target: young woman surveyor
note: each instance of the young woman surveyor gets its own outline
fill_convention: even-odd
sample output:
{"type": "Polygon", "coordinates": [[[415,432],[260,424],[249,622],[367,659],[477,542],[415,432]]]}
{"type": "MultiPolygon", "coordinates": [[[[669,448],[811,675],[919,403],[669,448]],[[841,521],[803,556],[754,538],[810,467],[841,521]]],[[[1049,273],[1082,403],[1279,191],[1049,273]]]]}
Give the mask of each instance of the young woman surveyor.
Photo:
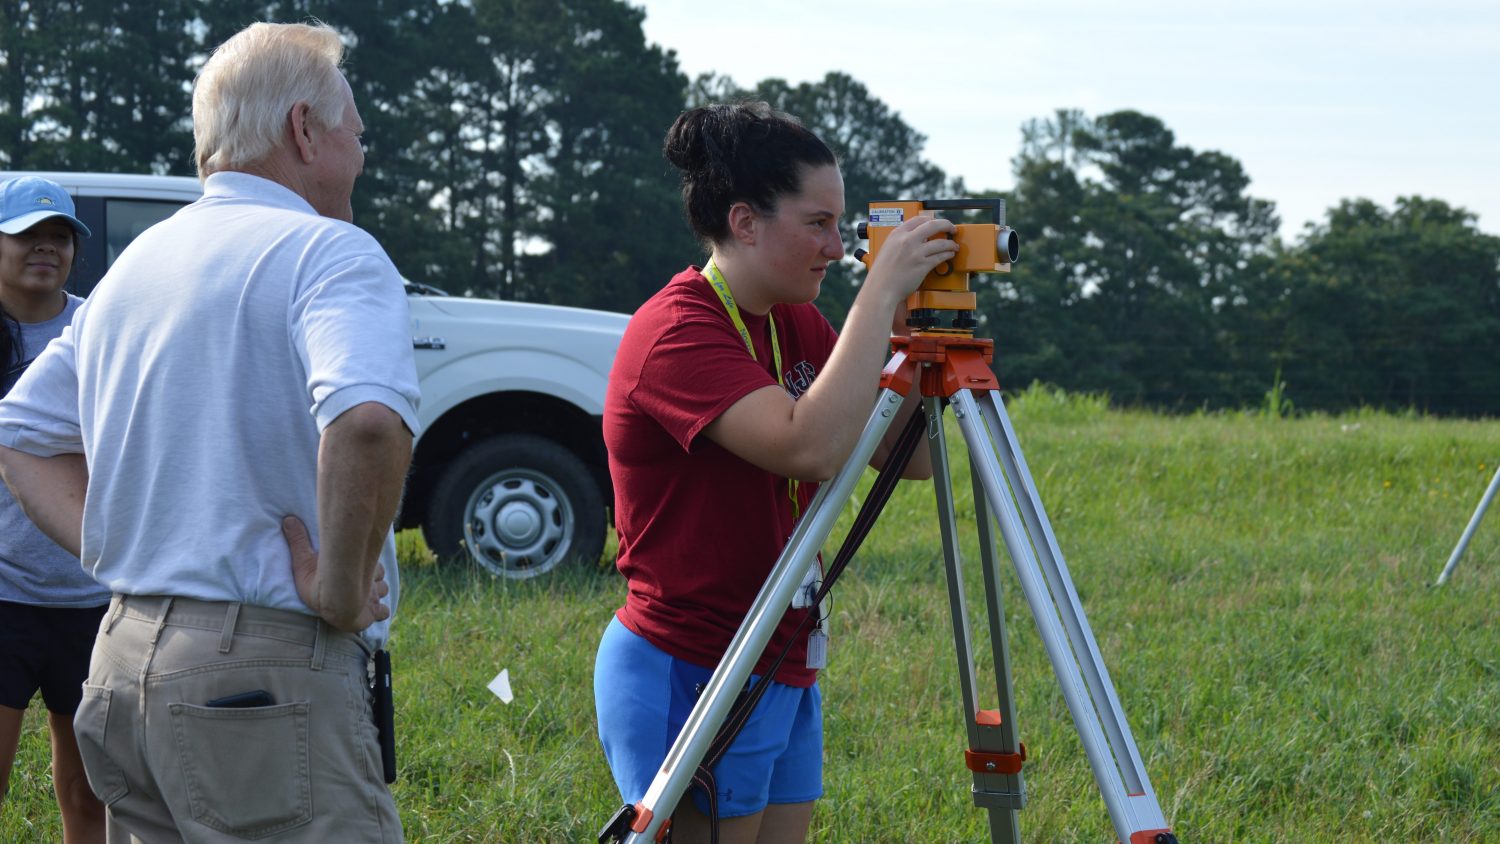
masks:
{"type": "MultiPolygon", "coordinates": [[[[93,643],[111,594],[84,571],[76,555],[54,543],[30,522],[4,484],[0,484],[0,802],[8,785],[26,708],[39,690],[46,707],[51,738],[53,779],[67,844],[105,840],[103,807],[89,788],[71,725],[88,672],[93,643]]],[[[76,217],[73,200],[59,184],[29,175],[0,183],[0,374],[0,397],[10,390],[30,362],[67,326],[82,300],[63,291],[74,260],[77,238],[90,232],[76,217]]]]}
{"type": "MultiPolygon", "coordinates": [[[[845,464],[872,409],[891,330],[904,331],[904,300],[935,265],[956,255],[951,222],[926,216],[907,221],[886,240],[838,335],[813,305],[828,264],[844,256],[838,224],[844,212],[843,182],[833,153],[797,120],[759,104],[703,106],[680,115],[666,136],[664,154],[681,171],[684,206],[690,225],[711,254],[704,266],[684,269],[636,312],[625,333],[607,388],[604,431],[615,492],[620,569],[628,581],[627,599],[604,633],[596,660],[595,693],[601,741],[623,800],[634,804],[644,795],[689,711],[725,650],[816,488],[845,464]]],[[[807,665],[807,639],[789,641],[805,610],[789,610],[755,672],[758,676],[784,647],[792,649],[748,724],[716,768],[721,842],[793,842],[805,840],[814,802],[821,794],[822,728],[816,667],[807,665]]],[[[696,790],[674,813],[673,841],[708,841],[707,797],[696,790]]],[[[921,477],[931,471],[921,448],[907,475],[921,477]]],[[[887,438],[892,443],[903,424],[898,419],[887,438]]]]}

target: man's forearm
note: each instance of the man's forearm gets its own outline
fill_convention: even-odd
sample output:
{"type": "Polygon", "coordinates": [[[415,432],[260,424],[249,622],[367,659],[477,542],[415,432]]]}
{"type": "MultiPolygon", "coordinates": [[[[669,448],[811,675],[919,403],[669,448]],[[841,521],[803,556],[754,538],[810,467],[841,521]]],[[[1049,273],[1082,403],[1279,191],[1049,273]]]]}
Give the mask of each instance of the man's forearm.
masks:
{"type": "Polygon", "coordinates": [[[382,405],[367,402],[346,412],[326,428],[321,439],[318,467],[319,570],[317,608],[324,619],[340,629],[350,629],[366,603],[377,558],[398,507],[404,478],[410,461],[412,438],[397,414],[382,405]]]}
{"type": "Polygon", "coordinates": [[[48,537],[76,557],[81,554],[81,531],[88,478],[87,465],[83,454],[66,454],[49,457],[41,457],[0,446],[0,474],[27,516],[48,537]]]}

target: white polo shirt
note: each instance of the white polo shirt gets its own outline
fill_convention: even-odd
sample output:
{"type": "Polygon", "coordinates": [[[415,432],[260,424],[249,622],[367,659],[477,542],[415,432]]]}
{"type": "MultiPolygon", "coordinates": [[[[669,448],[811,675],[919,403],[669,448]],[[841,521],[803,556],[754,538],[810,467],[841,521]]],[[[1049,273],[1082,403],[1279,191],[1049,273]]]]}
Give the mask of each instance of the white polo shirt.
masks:
{"type": "MultiPolygon", "coordinates": [[[[317,535],[316,466],[321,431],[341,413],[361,403],[375,401],[396,411],[415,435],[418,392],[404,283],[377,241],[355,225],[319,216],[306,201],[281,185],[248,174],[225,172],[207,178],[204,197],[144,233],[125,250],[61,337],[47,348],[0,405],[0,444],[39,456],[83,452],[90,471],[83,526],[81,563],[100,583],[118,593],[171,595],[310,612],[296,594],[280,521],[295,514],[317,535]]],[[[397,577],[393,535],[388,534],[382,558],[392,585],[390,604],[395,609],[397,577]]],[[[385,640],[387,622],[366,632],[374,642],[385,640]]]]}

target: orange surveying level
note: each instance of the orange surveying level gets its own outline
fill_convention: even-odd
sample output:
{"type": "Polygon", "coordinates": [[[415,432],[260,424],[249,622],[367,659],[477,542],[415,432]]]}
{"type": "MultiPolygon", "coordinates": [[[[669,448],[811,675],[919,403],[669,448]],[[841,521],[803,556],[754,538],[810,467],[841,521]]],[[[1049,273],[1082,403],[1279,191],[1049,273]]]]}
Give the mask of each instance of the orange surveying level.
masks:
{"type": "Polygon", "coordinates": [[[908,219],[933,211],[973,210],[991,212],[991,221],[987,223],[959,223],[950,238],[959,245],[958,253],[952,261],[941,263],[924,278],[918,290],[908,297],[908,324],[918,332],[971,334],[977,323],[973,316],[977,295],[969,289],[969,276],[975,273],[1008,273],[1019,254],[1019,235],[1004,222],[1004,199],[988,199],[878,201],[869,204],[869,221],[859,223],[856,228],[857,237],[869,241],[870,250],[856,249],[853,256],[870,268],[889,234],[908,219]],[[942,324],[942,312],[952,312],[948,325],[942,324]]]}

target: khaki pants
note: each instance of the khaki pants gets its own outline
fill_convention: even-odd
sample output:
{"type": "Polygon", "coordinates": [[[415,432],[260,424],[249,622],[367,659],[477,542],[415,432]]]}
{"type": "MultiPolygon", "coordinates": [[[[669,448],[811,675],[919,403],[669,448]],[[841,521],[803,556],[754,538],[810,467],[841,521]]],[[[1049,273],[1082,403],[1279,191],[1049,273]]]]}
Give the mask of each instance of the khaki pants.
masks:
{"type": "Polygon", "coordinates": [[[116,596],[101,625],[74,727],[91,788],[107,806],[110,842],[338,841],[399,843],[403,836],[394,802],[384,782],[366,682],[369,648],[359,637],[340,632],[310,616],[260,607],[157,596],[116,596]],[[212,701],[259,690],[268,693],[272,704],[237,708],[205,705],[212,701]]]}

